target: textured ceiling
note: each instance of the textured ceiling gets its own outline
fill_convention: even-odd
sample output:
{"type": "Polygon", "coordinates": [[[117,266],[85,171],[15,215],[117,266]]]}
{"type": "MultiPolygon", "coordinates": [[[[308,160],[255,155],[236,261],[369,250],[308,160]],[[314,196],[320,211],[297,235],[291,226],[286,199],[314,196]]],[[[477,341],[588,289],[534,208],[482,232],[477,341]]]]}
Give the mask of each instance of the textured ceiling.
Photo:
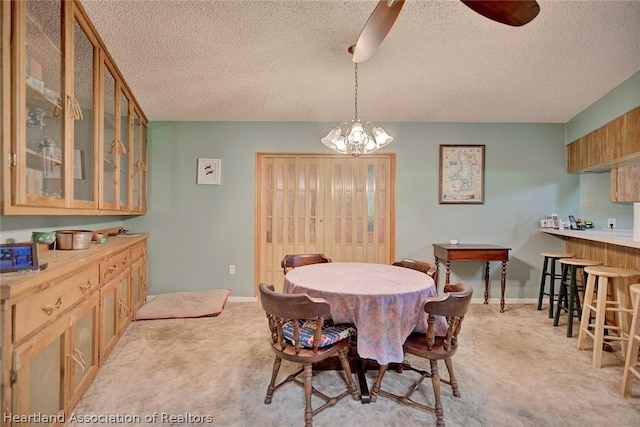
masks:
{"type": "MultiPolygon", "coordinates": [[[[226,121],[343,121],[354,117],[354,67],[346,48],[356,41],[377,0],[305,0],[161,1],[81,0],[87,12],[149,120],[226,121]]],[[[538,0],[542,10],[533,22],[519,28],[502,25],[478,15],[458,0],[407,0],[393,29],[372,58],[359,65],[359,112],[362,119],[374,121],[469,122],[566,122],[640,69],[640,1],[560,1],[538,0]]]]}

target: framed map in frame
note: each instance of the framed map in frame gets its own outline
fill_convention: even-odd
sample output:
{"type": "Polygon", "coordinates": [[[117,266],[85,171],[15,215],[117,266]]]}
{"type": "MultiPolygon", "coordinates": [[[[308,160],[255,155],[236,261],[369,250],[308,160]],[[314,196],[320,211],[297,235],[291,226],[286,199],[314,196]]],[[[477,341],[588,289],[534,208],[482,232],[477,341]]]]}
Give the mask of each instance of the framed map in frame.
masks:
{"type": "Polygon", "coordinates": [[[484,204],[484,196],[485,145],[440,145],[439,156],[439,204],[484,204]]]}

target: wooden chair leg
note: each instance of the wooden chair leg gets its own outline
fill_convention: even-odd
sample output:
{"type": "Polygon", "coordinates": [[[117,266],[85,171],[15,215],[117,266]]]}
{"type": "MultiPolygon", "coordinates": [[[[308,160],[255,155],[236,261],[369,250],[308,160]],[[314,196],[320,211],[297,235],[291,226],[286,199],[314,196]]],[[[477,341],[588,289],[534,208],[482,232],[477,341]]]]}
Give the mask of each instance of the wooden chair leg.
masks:
{"type": "Polygon", "coordinates": [[[271,380],[268,386],[267,392],[264,403],[266,404],[270,404],[275,390],[275,383],[281,364],[281,358],[276,355],[275,359],[272,372],[271,380]]]}
{"type": "Polygon", "coordinates": [[[452,364],[452,360],[450,358],[444,360],[446,366],[449,374],[449,382],[454,396],[459,398],[461,395],[457,381],[455,377],[452,364]]]}
{"type": "Polygon", "coordinates": [[[347,349],[338,353],[344,373],[346,377],[347,386],[350,393],[354,401],[355,400],[360,400],[360,395],[357,391],[353,378],[349,362],[347,356],[347,349]]]}
{"type": "Polygon", "coordinates": [[[312,364],[305,364],[304,369],[304,379],[305,401],[305,427],[312,427],[313,410],[311,405],[312,389],[312,378],[313,374],[312,369],[312,364]]]}
{"type": "Polygon", "coordinates": [[[373,387],[371,391],[371,403],[375,402],[380,391],[382,380],[386,371],[387,370],[389,365],[387,364],[385,365],[381,365],[379,368],[378,375],[374,383],[373,387]]]}
{"type": "Polygon", "coordinates": [[[440,387],[440,381],[438,369],[438,365],[437,360],[430,360],[431,372],[431,377],[434,393],[435,402],[436,426],[439,427],[444,427],[444,417],[443,408],[441,400],[440,387]]]}

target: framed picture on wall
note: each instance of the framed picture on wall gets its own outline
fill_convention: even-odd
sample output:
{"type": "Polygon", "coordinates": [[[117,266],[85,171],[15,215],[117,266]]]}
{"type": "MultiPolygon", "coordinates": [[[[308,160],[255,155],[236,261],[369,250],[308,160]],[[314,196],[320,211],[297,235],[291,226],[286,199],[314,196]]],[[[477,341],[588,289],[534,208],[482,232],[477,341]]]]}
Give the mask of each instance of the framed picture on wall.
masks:
{"type": "Polygon", "coordinates": [[[484,204],[484,189],[485,145],[440,145],[439,168],[439,204],[484,204]]]}
{"type": "Polygon", "coordinates": [[[214,185],[221,185],[221,160],[219,159],[198,158],[197,163],[197,184],[214,185]]]}

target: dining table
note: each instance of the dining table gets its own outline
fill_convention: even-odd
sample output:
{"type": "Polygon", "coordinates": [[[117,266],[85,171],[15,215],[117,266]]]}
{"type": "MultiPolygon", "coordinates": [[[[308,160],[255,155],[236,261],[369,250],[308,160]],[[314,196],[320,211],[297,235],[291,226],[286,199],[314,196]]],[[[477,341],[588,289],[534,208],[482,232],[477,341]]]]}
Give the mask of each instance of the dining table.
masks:
{"type": "MultiPolygon", "coordinates": [[[[407,337],[413,332],[424,332],[426,328],[426,314],[424,310],[424,302],[429,298],[437,296],[435,281],[426,274],[408,268],[383,264],[356,262],[333,262],[309,265],[292,269],[286,274],[283,289],[284,293],[306,293],[310,296],[323,298],[329,303],[332,320],[336,323],[353,323],[357,330],[355,347],[360,361],[372,360],[381,365],[392,363],[402,363],[404,358],[403,345],[407,337]]],[[[436,317],[436,334],[445,335],[447,328],[446,318],[436,317]]],[[[363,373],[359,371],[358,375],[364,403],[368,402],[368,391],[363,373]]],[[[356,368],[363,367],[362,363],[356,363],[356,368]]]]}

